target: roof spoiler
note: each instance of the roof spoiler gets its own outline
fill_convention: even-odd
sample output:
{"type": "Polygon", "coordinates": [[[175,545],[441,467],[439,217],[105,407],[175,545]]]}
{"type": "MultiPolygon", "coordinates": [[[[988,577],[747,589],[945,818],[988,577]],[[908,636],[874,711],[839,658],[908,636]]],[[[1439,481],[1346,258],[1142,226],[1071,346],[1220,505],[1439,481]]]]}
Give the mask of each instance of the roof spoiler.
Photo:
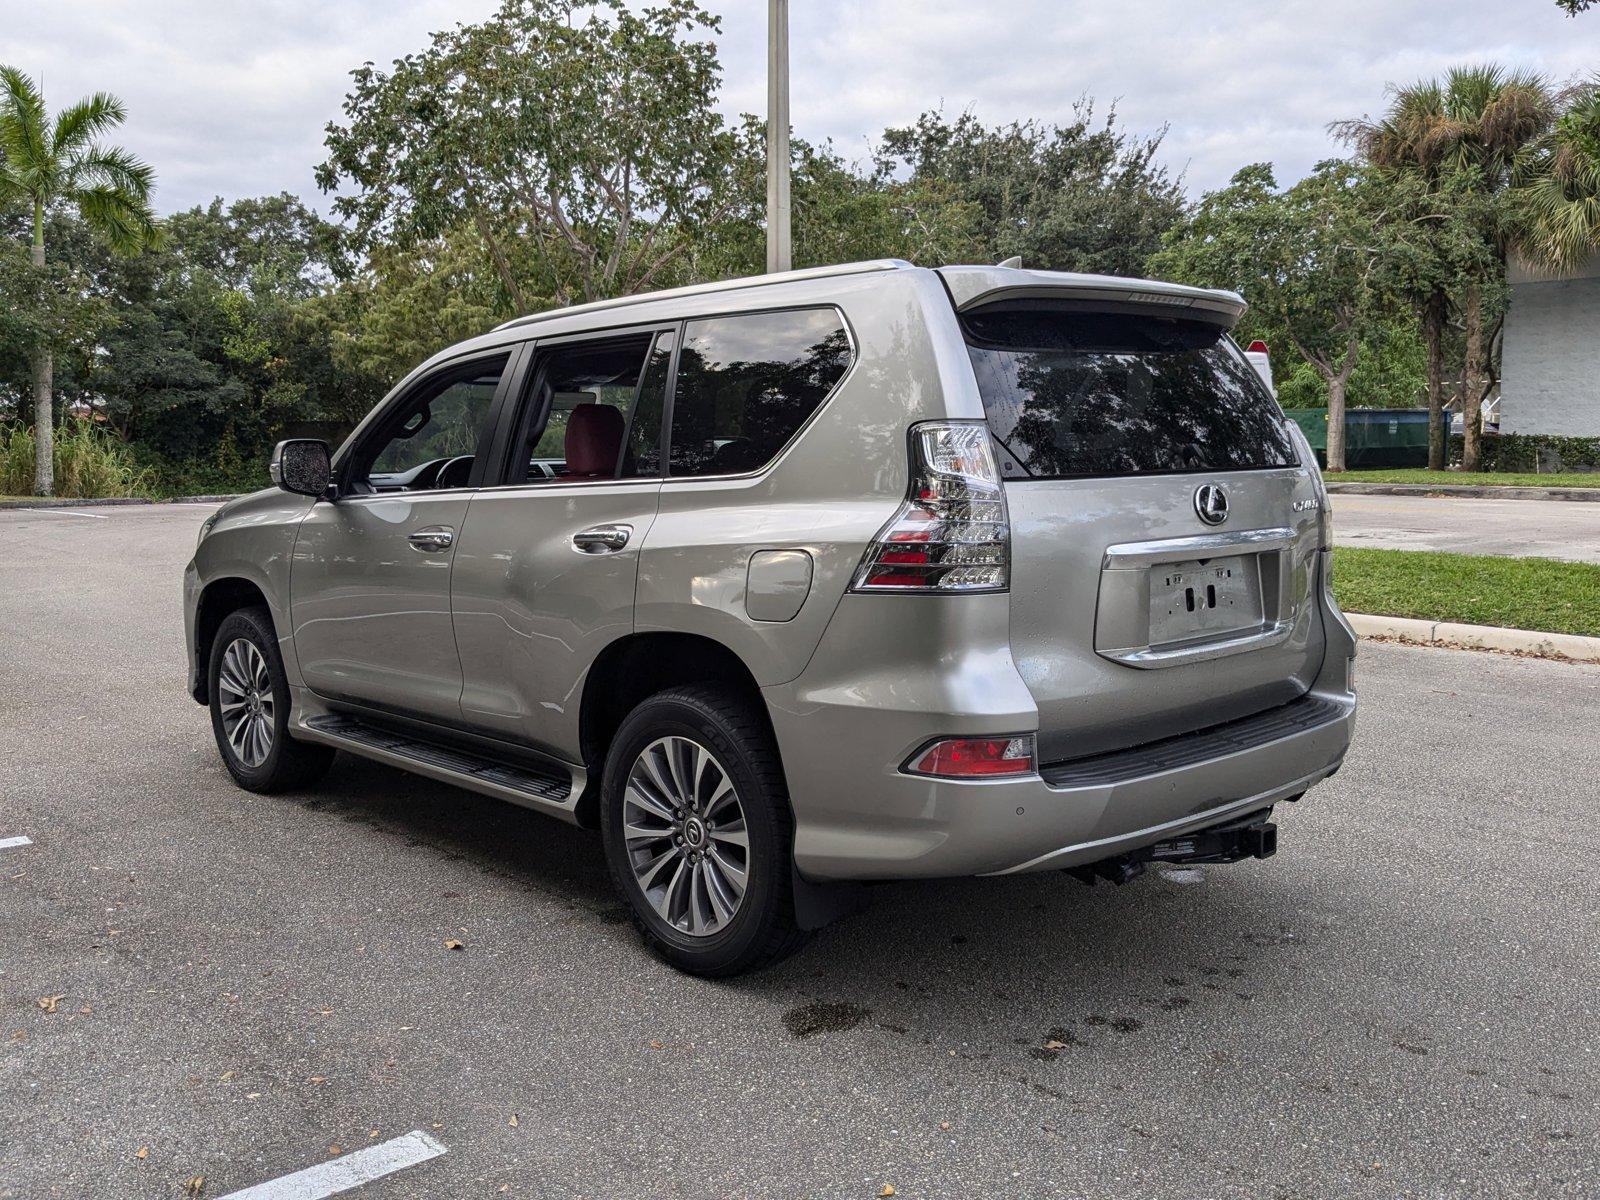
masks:
{"type": "Polygon", "coordinates": [[[1231,328],[1245,312],[1246,302],[1236,293],[1153,280],[1061,272],[1024,270],[1003,265],[993,267],[963,266],[938,269],[958,313],[1001,301],[1044,299],[1115,302],[1178,312],[1185,309],[1231,328]]]}

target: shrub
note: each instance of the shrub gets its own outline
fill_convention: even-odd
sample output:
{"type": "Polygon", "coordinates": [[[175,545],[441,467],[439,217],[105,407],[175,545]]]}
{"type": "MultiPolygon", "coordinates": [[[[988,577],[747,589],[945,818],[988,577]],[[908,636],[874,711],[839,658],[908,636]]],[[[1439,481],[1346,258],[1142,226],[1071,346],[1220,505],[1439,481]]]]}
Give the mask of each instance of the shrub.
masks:
{"type": "MultiPolygon", "coordinates": [[[[1600,472],[1600,437],[1567,437],[1552,435],[1506,433],[1496,436],[1485,437],[1482,441],[1481,469],[1492,472],[1525,473],[1600,472]]],[[[1461,455],[1461,437],[1453,434],[1451,441],[1451,460],[1459,463],[1461,455]]]]}
{"type": "MultiPolygon", "coordinates": [[[[55,430],[53,445],[55,495],[66,498],[152,497],[156,480],[151,472],[140,467],[128,447],[111,434],[86,421],[67,421],[55,430]]],[[[29,495],[33,494],[35,443],[32,428],[16,425],[0,428],[0,494],[29,495]]]]}

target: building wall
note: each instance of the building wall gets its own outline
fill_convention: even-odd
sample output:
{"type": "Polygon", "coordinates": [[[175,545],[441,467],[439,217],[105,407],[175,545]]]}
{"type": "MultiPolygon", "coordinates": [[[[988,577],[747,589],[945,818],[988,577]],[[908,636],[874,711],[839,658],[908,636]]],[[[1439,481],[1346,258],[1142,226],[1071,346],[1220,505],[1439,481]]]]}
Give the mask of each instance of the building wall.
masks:
{"type": "Polygon", "coordinates": [[[1501,431],[1569,436],[1600,436],[1600,258],[1599,254],[1567,277],[1543,276],[1514,260],[1510,265],[1512,301],[1506,317],[1502,348],[1501,431]]]}

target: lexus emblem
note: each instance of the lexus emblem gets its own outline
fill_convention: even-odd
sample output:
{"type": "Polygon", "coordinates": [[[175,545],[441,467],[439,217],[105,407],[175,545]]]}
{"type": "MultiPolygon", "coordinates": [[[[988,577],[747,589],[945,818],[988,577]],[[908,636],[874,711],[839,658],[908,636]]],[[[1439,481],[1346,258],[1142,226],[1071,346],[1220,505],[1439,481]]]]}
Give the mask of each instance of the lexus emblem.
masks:
{"type": "Polygon", "coordinates": [[[1213,526],[1219,525],[1226,521],[1229,511],[1227,495],[1221,486],[1214,484],[1204,484],[1195,491],[1193,501],[1197,515],[1205,524],[1213,526]]]}

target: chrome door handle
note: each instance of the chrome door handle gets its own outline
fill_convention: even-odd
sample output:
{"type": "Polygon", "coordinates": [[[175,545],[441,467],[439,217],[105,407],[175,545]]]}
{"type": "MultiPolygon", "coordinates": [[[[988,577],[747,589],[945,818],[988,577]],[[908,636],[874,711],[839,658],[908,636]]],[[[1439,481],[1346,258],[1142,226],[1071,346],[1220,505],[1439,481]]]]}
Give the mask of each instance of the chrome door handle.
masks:
{"type": "Polygon", "coordinates": [[[452,546],[455,534],[451,527],[437,526],[416,530],[408,535],[408,540],[413,549],[426,553],[435,553],[447,550],[452,546]]]}
{"type": "Polygon", "coordinates": [[[631,526],[623,524],[595,526],[573,534],[571,540],[574,548],[583,553],[595,554],[615,552],[625,547],[630,539],[632,531],[631,526]]]}

